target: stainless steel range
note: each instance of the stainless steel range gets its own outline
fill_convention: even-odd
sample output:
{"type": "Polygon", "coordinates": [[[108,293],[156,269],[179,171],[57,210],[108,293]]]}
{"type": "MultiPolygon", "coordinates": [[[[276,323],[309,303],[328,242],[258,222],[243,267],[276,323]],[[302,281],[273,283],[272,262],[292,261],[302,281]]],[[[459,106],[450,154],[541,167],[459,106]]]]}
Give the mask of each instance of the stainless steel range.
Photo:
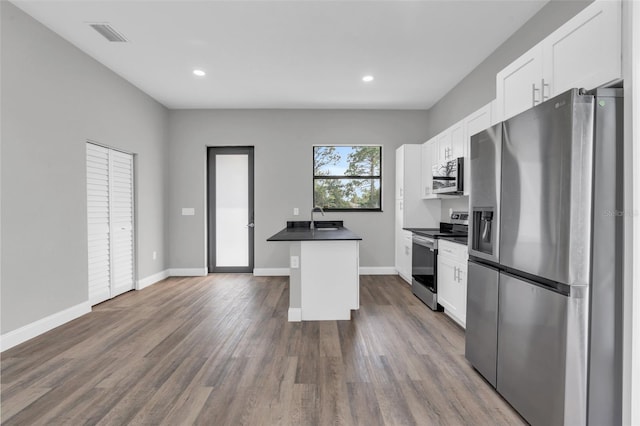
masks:
{"type": "Polygon", "coordinates": [[[437,267],[438,239],[445,238],[466,244],[468,232],[468,212],[454,211],[450,217],[450,223],[441,222],[439,228],[406,228],[413,233],[412,258],[412,292],[432,310],[443,310],[437,300],[437,267]]]}

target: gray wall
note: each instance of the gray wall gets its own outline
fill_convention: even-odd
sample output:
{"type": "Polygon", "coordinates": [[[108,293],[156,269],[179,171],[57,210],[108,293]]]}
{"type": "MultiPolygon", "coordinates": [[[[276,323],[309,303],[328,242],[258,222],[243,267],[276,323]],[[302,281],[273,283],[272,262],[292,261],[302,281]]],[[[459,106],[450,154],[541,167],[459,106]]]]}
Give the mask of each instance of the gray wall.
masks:
{"type": "Polygon", "coordinates": [[[2,195],[1,312],[1,333],[5,333],[88,300],[87,273],[86,177],[85,142],[89,139],[137,154],[138,275],[142,278],[164,270],[166,253],[164,209],[166,205],[164,168],[166,164],[168,112],[164,107],[6,1],[1,1],[1,7],[2,121],[1,191],[2,195]],[[152,261],[152,250],[158,251],[158,260],[152,261]]]}
{"type": "Polygon", "coordinates": [[[312,144],[379,144],[383,146],[383,212],[327,213],[327,218],[339,218],[345,220],[345,225],[363,237],[360,261],[361,266],[389,267],[394,265],[394,209],[395,149],[402,144],[425,142],[427,130],[424,111],[287,110],[179,110],[170,112],[170,206],[168,211],[170,228],[170,252],[169,263],[171,268],[202,268],[206,266],[205,195],[205,155],[207,146],[246,145],[255,147],[255,268],[277,268],[288,267],[288,243],[267,243],[266,239],[285,226],[285,221],[293,219],[292,213],[294,206],[300,209],[299,219],[307,219],[312,203],[312,144]],[[196,216],[181,216],[181,207],[195,207],[196,216]]]}
{"type": "Polygon", "coordinates": [[[587,6],[592,0],[552,0],[540,10],[537,14],[518,30],[428,111],[428,130],[425,140],[429,139],[471,113],[495,99],[496,93],[496,74],[539,42],[587,6]]]}

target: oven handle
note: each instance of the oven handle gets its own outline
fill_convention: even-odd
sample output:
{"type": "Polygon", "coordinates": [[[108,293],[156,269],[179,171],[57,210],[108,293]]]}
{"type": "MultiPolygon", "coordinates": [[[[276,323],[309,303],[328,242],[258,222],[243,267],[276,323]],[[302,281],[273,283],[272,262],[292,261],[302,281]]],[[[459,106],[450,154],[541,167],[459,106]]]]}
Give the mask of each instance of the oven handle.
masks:
{"type": "Polygon", "coordinates": [[[416,244],[420,246],[426,247],[433,250],[437,249],[437,247],[434,239],[432,239],[415,235],[412,237],[413,244],[416,244]]]}

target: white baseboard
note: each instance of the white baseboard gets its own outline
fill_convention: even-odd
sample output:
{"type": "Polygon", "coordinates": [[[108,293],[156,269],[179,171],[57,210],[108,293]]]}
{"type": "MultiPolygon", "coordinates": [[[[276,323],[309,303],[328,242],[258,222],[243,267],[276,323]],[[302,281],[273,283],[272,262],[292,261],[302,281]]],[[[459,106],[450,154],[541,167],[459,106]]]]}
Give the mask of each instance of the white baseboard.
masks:
{"type": "Polygon", "coordinates": [[[208,275],[208,268],[172,268],[168,270],[169,276],[204,276],[208,275]]]}
{"type": "Polygon", "coordinates": [[[87,301],[63,310],[4,334],[0,336],[0,351],[4,351],[57,327],[88,313],[92,311],[89,301],[87,301]]]}
{"type": "Polygon", "coordinates": [[[253,273],[254,276],[289,276],[290,274],[289,268],[254,268],[253,273]]]}
{"type": "Polygon", "coordinates": [[[399,275],[395,267],[360,267],[359,270],[360,275],[399,275]]]}
{"type": "Polygon", "coordinates": [[[170,270],[165,270],[149,276],[139,280],[138,281],[136,289],[141,290],[163,280],[167,278],[170,274],[169,275],[170,270]]]}
{"type": "Polygon", "coordinates": [[[288,313],[288,321],[291,322],[300,322],[302,321],[301,314],[301,308],[289,308],[288,313]]]}

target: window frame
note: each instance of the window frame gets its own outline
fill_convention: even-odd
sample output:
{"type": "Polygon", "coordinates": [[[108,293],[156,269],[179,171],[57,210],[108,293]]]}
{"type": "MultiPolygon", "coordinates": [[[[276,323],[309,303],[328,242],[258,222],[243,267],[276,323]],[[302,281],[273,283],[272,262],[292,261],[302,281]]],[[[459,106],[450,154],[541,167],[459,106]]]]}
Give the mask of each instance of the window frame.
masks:
{"type": "Polygon", "coordinates": [[[319,206],[326,212],[383,212],[383,145],[379,144],[314,144],[312,147],[312,202],[314,207],[316,207],[315,193],[315,185],[316,179],[350,179],[354,180],[375,179],[379,180],[379,207],[373,208],[324,208],[323,206],[319,206]],[[318,147],[375,147],[379,149],[380,160],[379,175],[370,176],[368,175],[315,175],[315,149],[318,147]]]}

